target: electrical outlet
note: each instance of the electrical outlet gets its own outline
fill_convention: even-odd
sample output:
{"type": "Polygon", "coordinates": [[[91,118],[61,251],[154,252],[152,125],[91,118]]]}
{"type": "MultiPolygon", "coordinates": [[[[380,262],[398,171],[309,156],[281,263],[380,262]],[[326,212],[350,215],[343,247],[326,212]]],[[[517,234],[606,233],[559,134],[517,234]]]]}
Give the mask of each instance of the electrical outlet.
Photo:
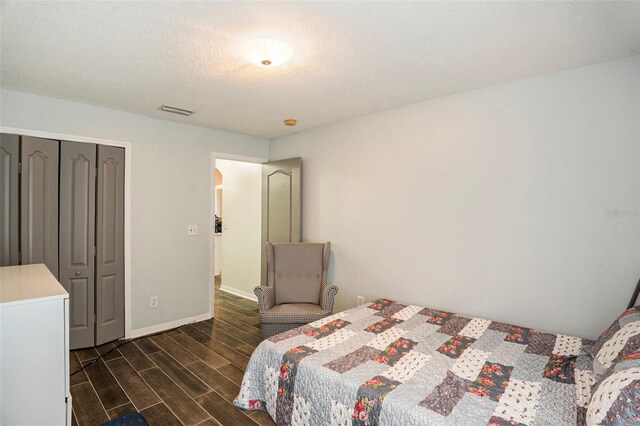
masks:
{"type": "Polygon", "coordinates": [[[198,235],[198,225],[188,225],[187,234],[189,236],[193,236],[198,235]]]}
{"type": "Polygon", "coordinates": [[[363,304],[364,304],[364,297],[362,296],[357,296],[357,306],[359,306],[363,304]]]}
{"type": "Polygon", "coordinates": [[[150,299],[150,308],[153,309],[158,307],[158,296],[152,296],[150,299]]]}

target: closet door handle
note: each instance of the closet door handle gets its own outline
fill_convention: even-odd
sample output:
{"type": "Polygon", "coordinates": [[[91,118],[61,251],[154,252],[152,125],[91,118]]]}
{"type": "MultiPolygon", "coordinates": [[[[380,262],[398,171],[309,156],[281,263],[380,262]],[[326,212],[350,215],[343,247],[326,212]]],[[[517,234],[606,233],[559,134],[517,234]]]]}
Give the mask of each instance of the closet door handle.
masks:
{"type": "Polygon", "coordinates": [[[75,271],[75,275],[77,276],[81,275],[81,272],[79,271],[75,271]]]}

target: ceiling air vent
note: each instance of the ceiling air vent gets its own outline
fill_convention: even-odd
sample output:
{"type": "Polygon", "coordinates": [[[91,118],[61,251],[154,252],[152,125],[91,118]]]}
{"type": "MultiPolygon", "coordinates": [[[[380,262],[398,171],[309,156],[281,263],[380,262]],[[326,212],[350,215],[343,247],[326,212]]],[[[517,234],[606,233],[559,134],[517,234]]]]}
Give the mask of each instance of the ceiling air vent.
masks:
{"type": "Polygon", "coordinates": [[[190,116],[195,111],[192,111],[172,106],[164,104],[159,108],[163,111],[177,114],[186,116],[190,116]]]}

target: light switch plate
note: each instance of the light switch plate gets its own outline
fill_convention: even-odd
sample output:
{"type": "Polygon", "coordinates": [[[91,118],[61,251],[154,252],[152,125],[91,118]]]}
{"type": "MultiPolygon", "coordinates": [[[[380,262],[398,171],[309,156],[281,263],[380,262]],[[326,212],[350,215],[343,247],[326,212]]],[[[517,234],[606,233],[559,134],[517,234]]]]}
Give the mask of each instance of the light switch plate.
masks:
{"type": "Polygon", "coordinates": [[[187,234],[189,236],[193,236],[198,235],[198,226],[196,225],[188,225],[187,234]]]}

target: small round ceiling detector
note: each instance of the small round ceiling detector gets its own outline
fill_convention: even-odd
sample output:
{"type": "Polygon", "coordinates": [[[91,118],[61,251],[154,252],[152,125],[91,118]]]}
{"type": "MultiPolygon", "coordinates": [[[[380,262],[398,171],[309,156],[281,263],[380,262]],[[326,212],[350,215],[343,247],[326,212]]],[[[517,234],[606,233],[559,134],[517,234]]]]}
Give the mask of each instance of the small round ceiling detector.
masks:
{"type": "Polygon", "coordinates": [[[295,119],[285,119],[284,122],[285,125],[290,126],[295,126],[297,124],[297,120],[295,119]]]}

